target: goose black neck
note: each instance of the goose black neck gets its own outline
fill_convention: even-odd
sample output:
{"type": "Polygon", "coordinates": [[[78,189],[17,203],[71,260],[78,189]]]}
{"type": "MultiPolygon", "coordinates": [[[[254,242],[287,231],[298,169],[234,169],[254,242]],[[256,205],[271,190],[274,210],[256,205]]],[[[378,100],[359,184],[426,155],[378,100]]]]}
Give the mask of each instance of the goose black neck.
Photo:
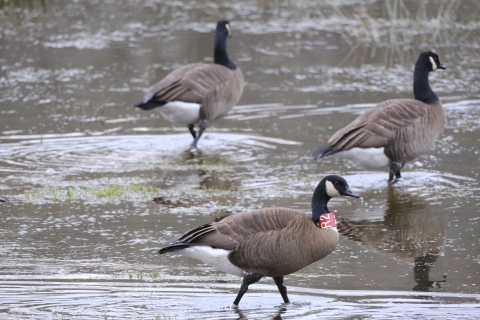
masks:
{"type": "Polygon", "coordinates": [[[227,39],[227,35],[223,32],[219,32],[217,31],[215,35],[214,44],[214,63],[217,64],[222,65],[232,70],[236,70],[236,66],[230,59],[227,52],[226,45],[227,39]]]}
{"type": "Polygon", "coordinates": [[[315,190],[312,197],[312,219],[314,222],[318,222],[318,220],[322,214],[331,212],[328,209],[327,204],[330,199],[331,199],[326,192],[326,189],[324,184],[319,184],[315,190]]]}
{"type": "Polygon", "coordinates": [[[429,77],[429,70],[425,67],[425,63],[421,61],[418,61],[415,66],[414,75],[414,95],[415,99],[423,102],[427,104],[431,104],[438,101],[439,99],[429,86],[428,75],[429,77]]]}

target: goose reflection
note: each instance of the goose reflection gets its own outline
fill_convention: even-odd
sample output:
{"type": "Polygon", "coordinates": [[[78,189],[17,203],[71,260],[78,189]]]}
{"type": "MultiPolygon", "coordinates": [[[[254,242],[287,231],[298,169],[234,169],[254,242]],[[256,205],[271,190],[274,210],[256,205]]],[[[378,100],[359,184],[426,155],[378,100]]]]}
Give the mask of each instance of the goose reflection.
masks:
{"type": "MultiPolygon", "coordinates": [[[[272,315],[271,319],[274,320],[283,320],[282,315],[286,313],[287,311],[287,309],[284,305],[277,307],[278,308],[276,314],[272,315]]],[[[236,320],[247,320],[249,319],[245,313],[239,308],[232,308],[232,309],[237,315],[236,320]]],[[[257,319],[259,315],[257,314],[253,316],[249,318],[252,318],[257,319]]]]}
{"type": "MultiPolygon", "coordinates": [[[[163,177],[165,181],[173,180],[177,183],[173,184],[177,186],[181,184],[189,185],[193,189],[199,189],[208,194],[217,194],[216,199],[221,202],[224,201],[229,201],[231,197],[229,192],[238,188],[240,184],[240,180],[231,180],[226,177],[221,170],[219,171],[215,170],[215,165],[221,161],[217,158],[207,158],[205,159],[201,159],[194,163],[195,165],[208,167],[207,169],[202,168],[189,171],[183,173],[183,177],[180,180],[178,174],[174,179],[170,176],[163,177]],[[212,169],[208,168],[212,164],[212,169]]],[[[173,208],[180,207],[186,207],[191,206],[193,201],[196,205],[213,204],[211,197],[199,198],[194,198],[182,197],[179,192],[172,195],[170,194],[158,195],[152,199],[153,201],[158,204],[173,208]]],[[[217,213],[217,209],[212,209],[218,214],[230,215],[230,212],[222,212],[226,209],[219,208],[217,213]]],[[[164,181],[163,185],[167,185],[164,181]]]]}
{"type": "Polygon", "coordinates": [[[428,291],[432,288],[440,288],[440,282],[445,282],[445,279],[434,281],[430,279],[429,273],[438,256],[443,250],[445,243],[445,229],[440,219],[432,213],[425,201],[408,193],[401,193],[390,185],[387,191],[387,207],[383,221],[359,220],[361,221],[341,220],[337,227],[340,233],[356,241],[360,242],[362,246],[374,251],[388,254],[397,258],[413,258],[414,264],[414,279],[416,284],[413,290],[418,291],[428,291]]]}

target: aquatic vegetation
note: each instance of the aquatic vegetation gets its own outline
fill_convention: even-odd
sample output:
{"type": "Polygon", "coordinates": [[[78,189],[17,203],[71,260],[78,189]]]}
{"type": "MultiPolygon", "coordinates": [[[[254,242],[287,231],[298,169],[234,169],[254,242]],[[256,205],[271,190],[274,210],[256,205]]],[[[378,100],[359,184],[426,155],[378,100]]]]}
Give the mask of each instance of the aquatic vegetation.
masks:
{"type": "Polygon", "coordinates": [[[1,270],[0,299],[5,302],[0,316],[18,319],[74,319],[88,317],[102,319],[284,318],[347,317],[399,318],[407,313],[420,317],[471,318],[478,317],[479,275],[478,158],[480,55],[479,7],[475,1],[351,0],[142,1],[104,1],[0,0],[0,191],[10,201],[0,206],[1,270]],[[315,164],[309,157],[315,146],[333,132],[336,123],[347,123],[376,102],[410,92],[413,62],[420,48],[438,51],[448,72],[437,76],[434,85],[445,105],[448,123],[441,140],[426,154],[413,163],[391,193],[410,193],[420,198],[448,229],[444,252],[432,268],[432,280],[448,272],[457,278],[436,292],[413,292],[412,260],[393,259],[363,247],[342,236],[340,245],[329,258],[289,277],[295,302],[290,306],[278,308],[276,288],[267,280],[254,289],[258,297],[239,314],[225,305],[225,296],[235,294],[242,280],[180,257],[167,261],[156,253],[161,246],[193,226],[208,223],[240,211],[268,206],[284,206],[309,211],[312,187],[327,173],[342,173],[363,198],[359,201],[337,201],[338,217],[383,221],[387,208],[384,172],[365,172],[345,161],[333,158],[315,164]],[[241,105],[211,128],[198,152],[186,151],[192,139],[187,129],[170,126],[158,113],[142,114],[129,107],[146,86],[182,64],[211,57],[211,32],[220,13],[232,19],[233,35],[241,41],[229,48],[248,79],[241,105]]]}
{"type": "Polygon", "coordinates": [[[130,182],[126,184],[110,184],[94,187],[77,186],[75,187],[71,186],[64,188],[57,186],[47,186],[30,190],[26,190],[24,193],[24,199],[28,202],[42,202],[50,200],[57,201],[79,201],[79,200],[92,202],[119,201],[129,201],[151,199],[161,190],[158,188],[153,186],[130,182]]]}

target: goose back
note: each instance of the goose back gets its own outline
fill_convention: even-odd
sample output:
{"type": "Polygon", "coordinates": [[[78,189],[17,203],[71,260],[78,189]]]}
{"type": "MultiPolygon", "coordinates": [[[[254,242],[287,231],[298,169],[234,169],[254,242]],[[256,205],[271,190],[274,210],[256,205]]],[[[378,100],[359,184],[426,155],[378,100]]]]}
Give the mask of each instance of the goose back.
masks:
{"type": "Polygon", "coordinates": [[[313,222],[310,216],[299,211],[286,208],[268,208],[264,209],[248,211],[230,216],[218,222],[205,225],[192,230],[181,237],[174,245],[183,248],[186,244],[193,245],[206,245],[230,251],[228,258],[232,264],[248,272],[261,274],[265,276],[275,277],[293,273],[323,258],[332,252],[338,244],[338,232],[333,228],[320,229],[313,222]]]}
{"type": "Polygon", "coordinates": [[[356,147],[365,148],[377,148],[384,147],[384,153],[390,160],[403,162],[411,160],[430,149],[443,131],[446,121],[444,108],[439,100],[430,105],[414,99],[391,99],[383,102],[368,110],[342,129],[338,130],[327,142],[334,151],[345,151],[356,147]]]}
{"type": "Polygon", "coordinates": [[[244,79],[241,70],[237,68],[233,70],[218,64],[195,63],[183,66],[173,71],[155,85],[148,90],[146,97],[151,99],[161,105],[174,101],[179,101],[192,103],[196,103],[200,105],[200,120],[212,121],[230,111],[239,100],[243,92],[244,79]]]}

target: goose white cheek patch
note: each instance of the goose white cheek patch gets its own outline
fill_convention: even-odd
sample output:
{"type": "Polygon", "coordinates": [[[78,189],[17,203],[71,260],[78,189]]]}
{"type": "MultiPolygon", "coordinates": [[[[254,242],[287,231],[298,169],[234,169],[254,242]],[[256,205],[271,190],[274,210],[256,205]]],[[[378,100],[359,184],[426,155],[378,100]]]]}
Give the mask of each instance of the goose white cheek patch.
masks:
{"type": "Polygon", "coordinates": [[[334,212],[330,212],[330,213],[323,214],[320,216],[318,226],[322,229],[330,227],[336,227],[337,225],[336,218],[334,212]]]}
{"type": "Polygon", "coordinates": [[[340,195],[340,194],[337,189],[336,189],[331,181],[327,180],[325,184],[326,184],[326,189],[328,196],[333,197],[339,197],[340,195]]]}
{"type": "Polygon", "coordinates": [[[430,55],[429,59],[432,65],[432,70],[436,70],[437,69],[437,65],[432,57],[430,55]]]}

